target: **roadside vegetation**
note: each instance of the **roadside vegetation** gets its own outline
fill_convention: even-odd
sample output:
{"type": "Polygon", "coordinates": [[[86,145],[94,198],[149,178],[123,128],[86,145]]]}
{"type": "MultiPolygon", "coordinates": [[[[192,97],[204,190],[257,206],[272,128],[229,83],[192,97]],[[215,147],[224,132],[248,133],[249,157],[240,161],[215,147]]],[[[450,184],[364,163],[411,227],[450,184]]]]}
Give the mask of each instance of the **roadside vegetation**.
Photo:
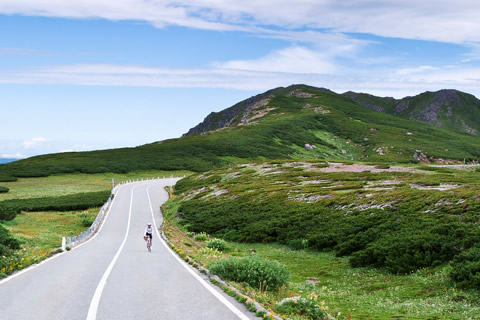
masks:
{"type": "MultiPolygon", "coordinates": [[[[207,266],[224,257],[256,255],[285,264],[292,277],[287,286],[293,296],[299,295],[306,299],[313,295],[318,303],[325,301],[331,308],[335,306],[344,314],[351,314],[353,319],[420,318],[477,319],[480,313],[478,277],[479,254],[476,246],[479,242],[478,215],[480,208],[478,172],[425,166],[388,166],[371,163],[353,164],[328,163],[323,161],[271,161],[234,165],[191,176],[178,182],[176,186],[176,198],[168,203],[167,231],[171,234],[183,232],[189,239],[176,240],[184,250],[207,266]],[[225,251],[218,253],[207,251],[204,244],[187,236],[203,232],[213,238],[222,238],[228,242],[225,251]]],[[[277,306],[280,300],[286,298],[279,288],[278,294],[265,293],[273,311],[288,310],[277,306]]],[[[244,290],[261,295],[257,288],[248,286],[244,290]]]]}
{"type": "Polygon", "coordinates": [[[22,211],[27,211],[31,212],[40,211],[63,211],[82,210],[94,207],[100,207],[107,201],[111,193],[109,189],[105,191],[73,194],[64,196],[23,199],[15,199],[5,200],[0,202],[0,220],[8,221],[13,219],[22,211]]]}

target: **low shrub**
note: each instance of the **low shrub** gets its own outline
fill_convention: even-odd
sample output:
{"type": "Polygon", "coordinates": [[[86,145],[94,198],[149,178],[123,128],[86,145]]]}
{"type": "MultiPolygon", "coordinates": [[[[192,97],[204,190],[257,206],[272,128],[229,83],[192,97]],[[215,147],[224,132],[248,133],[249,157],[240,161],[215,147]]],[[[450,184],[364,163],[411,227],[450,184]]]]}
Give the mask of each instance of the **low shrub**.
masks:
{"type": "Polygon", "coordinates": [[[458,283],[459,287],[463,287],[480,289],[480,247],[473,247],[469,249],[454,257],[451,263],[452,269],[449,275],[451,279],[458,283]]]}
{"type": "Polygon", "coordinates": [[[20,249],[20,243],[15,239],[11,236],[7,229],[0,225],[0,268],[4,274],[8,270],[4,269],[9,265],[9,261],[12,256],[14,251],[20,249]]]}
{"type": "Polygon", "coordinates": [[[47,211],[51,210],[58,211],[62,211],[83,210],[95,207],[100,207],[107,201],[110,196],[110,191],[101,191],[97,192],[80,193],[56,197],[50,197],[26,199],[5,200],[4,203],[10,203],[10,202],[19,208],[24,211],[47,211]]]}
{"type": "Polygon", "coordinates": [[[222,253],[216,249],[208,248],[203,248],[199,250],[200,254],[207,256],[212,256],[216,257],[221,255],[222,253]]]}
{"type": "Polygon", "coordinates": [[[204,241],[208,240],[208,235],[204,232],[197,234],[194,239],[198,241],[204,241]]]}
{"type": "Polygon", "coordinates": [[[256,312],[256,316],[262,318],[264,318],[266,316],[266,312],[264,311],[259,310],[256,312]]]}
{"type": "Polygon", "coordinates": [[[110,191],[102,191],[98,192],[81,193],[55,197],[49,197],[25,199],[17,199],[5,200],[0,202],[0,220],[4,220],[8,221],[14,219],[16,215],[23,211],[65,211],[82,210],[102,206],[107,201],[110,196],[110,191]]]}
{"type": "Polygon", "coordinates": [[[0,174],[0,182],[14,182],[18,180],[16,177],[3,175],[0,174]]]}
{"type": "Polygon", "coordinates": [[[9,188],[1,186],[0,187],[0,193],[7,193],[9,190],[9,188]]]}
{"type": "Polygon", "coordinates": [[[17,207],[2,205],[4,204],[0,203],[0,220],[3,220],[8,221],[13,220],[20,211],[17,207]]]}
{"type": "Polygon", "coordinates": [[[222,239],[212,239],[207,243],[207,247],[209,248],[216,249],[220,251],[224,251],[227,247],[227,243],[222,239]]]}
{"type": "Polygon", "coordinates": [[[287,245],[293,250],[299,250],[306,249],[308,246],[308,240],[306,239],[294,239],[289,241],[288,241],[287,245]]]}
{"type": "Polygon", "coordinates": [[[215,274],[227,280],[239,282],[244,282],[254,287],[260,288],[273,291],[280,287],[288,281],[289,273],[285,266],[273,261],[269,261],[256,256],[254,257],[232,258],[222,259],[212,264],[209,268],[211,273],[215,274]]]}
{"type": "Polygon", "coordinates": [[[82,225],[85,227],[89,228],[92,224],[94,221],[94,219],[86,217],[87,218],[83,218],[82,221],[82,225]]]}
{"type": "Polygon", "coordinates": [[[333,315],[329,314],[327,306],[322,305],[318,305],[314,299],[307,299],[300,297],[296,297],[292,298],[287,298],[281,301],[277,309],[280,312],[284,314],[297,315],[306,317],[312,320],[326,320],[337,319],[337,317],[333,315]]]}

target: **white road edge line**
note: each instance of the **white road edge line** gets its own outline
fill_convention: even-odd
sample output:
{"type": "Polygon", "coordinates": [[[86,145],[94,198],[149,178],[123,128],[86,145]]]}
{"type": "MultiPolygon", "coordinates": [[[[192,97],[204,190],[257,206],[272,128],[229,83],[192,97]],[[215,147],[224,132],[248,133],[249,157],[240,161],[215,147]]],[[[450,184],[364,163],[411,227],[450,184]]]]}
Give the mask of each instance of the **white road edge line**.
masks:
{"type": "MultiPolygon", "coordinates": [[[[17,277],[42,265],[59,257],[64,255],[67,252],[64,252],[53,255],[53,256],[42,261],[36,264],[32,265],[27,268],[20,271],[2,280],[0,280],[0,286],[9,281],[17,277]]],[[[86,244],[95,238],[99,233],[108,219],[110,211],[113,206],[116,199],[116,195],[117,195],[121,187],[120,186],[116,193],[112,202],[108,209],[105,217],[99,228],[95,234],[90,238],[84,242],[77,246],[76,246],[69,251],[71,251],[75,250],[86,244]]]]}
{"type": "Polygon", "coordinates": [[[107,268],[100,281],[96,289],[90,304],[86,320],[95,320],[97,315],[98,308],[102,293],[105,286],[108,278],[127,240],[130,227],[133,201],[133,193],[135,189],[138,185],[137,185],[132,188],[131,193],[130,206],[129,210],[128,221],[125,235],[123,240],[117,252],[113,258],[110,264],[107,268]]]}
{"type": "Polygon", "coordinates": [[[188,265],[175,254],[169,247],[161,237],[156,223],[153,211],[149,191],[151,186],[147,188],[147,194],[151,213],[156,232],[157,236],[162,244],[166,247],[168,252],[173,255],[182,266],[192,275],[214,296],[221,302],[231,311],[242,320],[249,320],[249,318],[231,303],[223,296],[213,288],[203,279],[191,269],[189,265],[188,265]]]}

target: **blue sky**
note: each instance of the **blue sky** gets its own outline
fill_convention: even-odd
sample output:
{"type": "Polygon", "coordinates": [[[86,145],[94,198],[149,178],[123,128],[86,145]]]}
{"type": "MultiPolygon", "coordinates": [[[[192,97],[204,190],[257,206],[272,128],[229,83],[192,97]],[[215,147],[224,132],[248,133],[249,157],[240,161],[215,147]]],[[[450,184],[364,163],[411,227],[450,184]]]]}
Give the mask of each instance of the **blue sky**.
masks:
{"type": "Polygon", "coordinates": [[[399,98],[410,95],[447,88],[458,89],[480,97],[480,4],[477,0],[397,1],[358,0],[345,2],[329,0],[264,0],[260,1],[208,0],[173,1],[165,0],[85,0],[81,1],[31,0],[1,0],[0,6],[0,104],[2,117],[0,129],[0,157],[22,157],[55,152],[92,150],[119,147],[129,147],[180,136],[212,111],[219,111],[251,96],[275,87],[299,83],[328,88],[339,93],[349,90],[399,98]]]}

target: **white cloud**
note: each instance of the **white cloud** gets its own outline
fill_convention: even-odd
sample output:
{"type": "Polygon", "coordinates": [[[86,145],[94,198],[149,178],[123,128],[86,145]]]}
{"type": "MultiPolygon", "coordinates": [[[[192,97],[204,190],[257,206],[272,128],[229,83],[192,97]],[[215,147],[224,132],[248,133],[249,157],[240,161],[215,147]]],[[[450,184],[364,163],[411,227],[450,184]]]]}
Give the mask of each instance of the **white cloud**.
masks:
{"type": "Polygon", "coordinates": [[[417,73],[421,73],[421,72],[434,70],[437,69],[431,66],[418,66],[420,67],[410,68],[406,68],[397,70],[396,73],[400,75],[404,75],[417,73]]]}
{"type": "MultiPolygon", "coordinates": [[[[248,70],[256,63],[261,64],[261,61],[253,61],[231,63],[238,69],[229,69],[224,66],[217,66],[201,69],[170,69],[123,65],[75,65],[59,66],[13,73],[0,73],[0,83],[70,84],[75,85],[161,87],[208,88],[222,88],[242,90],[255,90],[260,91],[296,83],[303,83],[315,86],[325,87],[337,92],[351,91],[359,91],[399,98],[428,90],[432,91],[448,88],[458,89],[480,97],[480,69],[462,65],[453,67],[420,68],[411,68],[417,72],[397,72],[398,70],[364,73],[354,72],[341,74],[303,72],[305,73],[289,72],[289,67],[283,72],[271,71],[268,65],[264,65],[264,71],[248,70]]],[[[23,142],[26,148],[45,141],[44,137],[39,137],[23,142]]]]}
{"type": "Polygon", "coordinates": [[[194,28],[218,30],[248,30],[252,32],[261,33],[273,26],[270,31],[280,29],[326,29],[338,32],[357,33],[368,33],[388,37],[431,40],[457,43],[480,42],[480,20],[478,16],[480,5],[479,0],[402,0],[362,0],[348,1],[326,0],[261,0],[191,0],[182,2],[170,0],[85,0],[79,1],[39,0],[1,0],[0,5],[0,13],[56,17],[81,18],[100,18],[112,20],[137,20],[146,21],[158,27],[176,25],[194,28]]]}
{"type": "Polygon", "coordinates": [[[40,136],[39,137],[35,137],[31,139],[23,141],[23,144],[26,149],[28,149],[36,147],[44,142],[48,141],[49,140],[45,138],[40,136]]]}
{"type": "Polygon", "coordinates": [[[0,155],[0,158],[7,159],[24,159],[28,157],[27,155],[23,155],[23,154],[16,152],[18,153],[12,154],[4,154],[0,155]]]}
{"type": "Polygon", "coordinates": [[[323,52],[309,49],[304,47],[290,47],[272,53],[266,56],[253,60],[243,60],[231,61],[221,64],[220,66],[225,69],[245,70],[256,71],[276,72],[297,73],[317,73],[322,74],[331,73],[334,71],[335,67],[331,57],[323,52]]]}

